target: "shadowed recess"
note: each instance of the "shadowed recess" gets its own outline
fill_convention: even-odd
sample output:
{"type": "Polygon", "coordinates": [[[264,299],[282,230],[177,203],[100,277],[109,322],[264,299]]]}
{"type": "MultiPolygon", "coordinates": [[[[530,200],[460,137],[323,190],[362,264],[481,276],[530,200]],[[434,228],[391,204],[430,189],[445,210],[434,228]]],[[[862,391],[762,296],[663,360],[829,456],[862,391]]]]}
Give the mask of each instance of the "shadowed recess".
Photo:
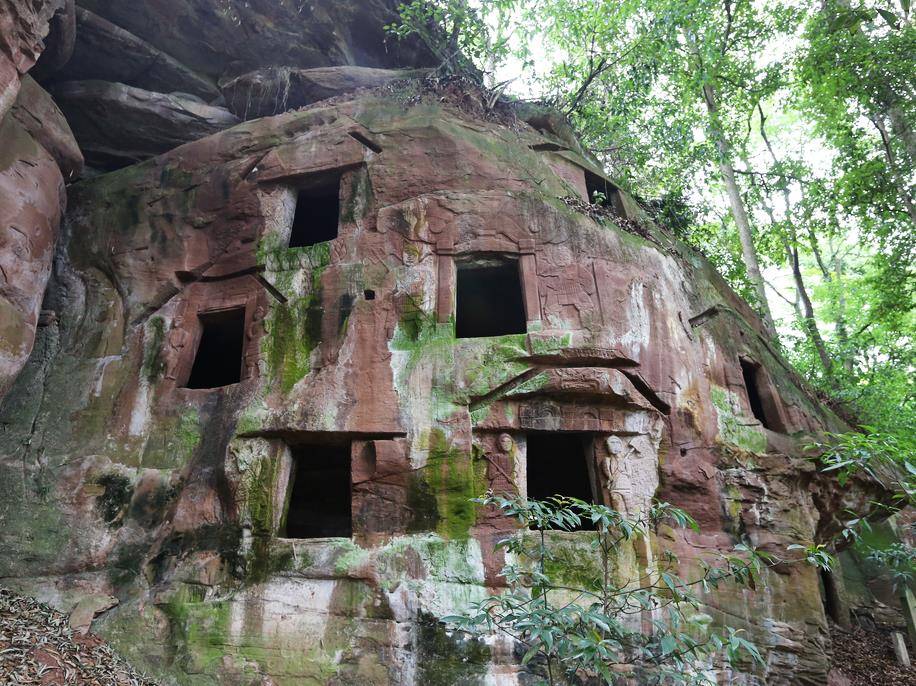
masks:
{"type": "MultiPolygon", "coordinates": [[[[593,502],[591,480],[586,459],[583,436],[573,433],[533,433],[527,435],[527,498],[541,500],[557,495],[577,498],[586,502],[593,502]]],[[[594,530],[594,526],[589,522],[584,521],[578,530],[594,530]]]]}
{"type": "Polygon", "coordinates": [[[339,193],[340,175],[334,174],[322,178],[315,184],[298,191],[295,213],[290,236],[289,247],[305,247],[337,238],[340,209],[339,193]]]}
{"type": "Polygon", "coordinates": [[[299,445],[292,448],[294,463],[294,474],[286,520],[285,538],[298,538],[350,537],[352,532],[350,444],[342,446],[316,445],[299,445]]]}
{"type": "Polygon", "coordinates": [[[526,333],[526,321],[517,262],[504,262],[494,266],[458,265],[457,274],[457,301],[456,334],[458,338],[471,338],[526,333]]]}
{"type": "Polygon", "coordinates": [[[241,379],[245,313],[244,308],[233,309],[203,313],[199,315],[202,332],[191,373],[186,386],[191,389],[209,389],[238,383],[241,379]]]}

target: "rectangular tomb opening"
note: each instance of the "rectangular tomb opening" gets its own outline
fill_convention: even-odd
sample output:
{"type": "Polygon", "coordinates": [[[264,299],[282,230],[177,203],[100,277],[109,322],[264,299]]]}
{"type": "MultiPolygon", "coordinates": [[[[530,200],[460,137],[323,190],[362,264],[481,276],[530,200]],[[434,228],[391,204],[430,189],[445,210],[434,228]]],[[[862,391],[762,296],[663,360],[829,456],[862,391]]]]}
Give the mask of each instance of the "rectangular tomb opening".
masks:
{"type": "Polygon", "coordinates": [[[742,358],[740,361],[744,383],[750,407],[754,417],[767,429],[775,431],[785,431],[776,406],[776,401],[762,367],[753,361],[742,358]]]}
{"type": "MultiPolygon", "coordinates": [[[[573,497],[590,503],[594,502],[592,481],[593,476],[588,463],[585,438],[581,435],[574,433],[532,433],[527,435],[526,477],[527,481],[527,497],[531,499],[542,500],[555,495],[573,497]]],[[[594,525],[584,520],[578,530],[594,530],[594,525]]]]}
{"type": "Polygon", "coordinates": [[[332,240],[338,236],[340,208],[340,173],[329,173],[310,180],[309,184],[298,190],[294,217],[290,234],[289,247],[305,247],[332,240]]]}
{"type": "Polygon", "coordinates": [[[616,215],[622,218],[626,218],[626,215],[619,189],[611,183],[599,175],[586,171],[585,176],[588,201],[593,204],[608,208],[616,215]]]}
{"type": "Polygon", "coordinates": [[[283,537],[304,539],[334,537],[350,537],[352,533],[351,449],[349,443],[343,446],[331,445],[291,445],[293,465],[283,537]]]}
{"type": "Polygon", "coordinates": [[[491,260],[483,263],[458,263],[457,268],[457,291],[456,336],[460,338],[473,338],[526,333],[526,318],[518,263],[514,260],[491,260]]]}
{"type": "Polygon", "coordinates": [[[201,313],[198,315],[201,333],[192,368],[186,387],[190,389],[210,389],[238,383],[242,376],[245,320],[245,308],[235,308],[201,313]]]}

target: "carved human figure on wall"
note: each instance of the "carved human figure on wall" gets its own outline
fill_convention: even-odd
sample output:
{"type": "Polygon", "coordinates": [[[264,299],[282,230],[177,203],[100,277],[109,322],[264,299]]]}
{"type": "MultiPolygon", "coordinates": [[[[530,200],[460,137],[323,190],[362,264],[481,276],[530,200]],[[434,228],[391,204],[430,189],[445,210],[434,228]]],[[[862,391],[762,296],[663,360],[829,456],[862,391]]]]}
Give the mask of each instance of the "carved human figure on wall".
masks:
{"type": "Polygon", "coordinates": [[[604,488],[608,492],[612,506],[627,516],[635,516],[649,508],[659,484],[658,471],[658,439],[643,434],[631,437],[609,436],[604,443],[605,456],[600,460],[600,468],[604,488]]]}
{"type": "Polygon", "coordinates": [[[516,487],[514,475],[515,465],[516,443],[509,433],[500,433],[496,440],[495,450],[487,450],[484,455],[487,460],[487,477],[492,493],[515,493],[516,487]]]}

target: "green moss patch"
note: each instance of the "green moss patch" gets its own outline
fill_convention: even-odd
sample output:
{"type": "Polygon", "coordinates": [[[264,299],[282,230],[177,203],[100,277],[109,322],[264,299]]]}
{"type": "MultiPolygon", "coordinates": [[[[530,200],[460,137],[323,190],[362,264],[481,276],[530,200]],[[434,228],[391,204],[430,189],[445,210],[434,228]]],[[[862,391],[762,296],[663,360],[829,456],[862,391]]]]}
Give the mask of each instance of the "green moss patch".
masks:
{"type": "Polygon", "coordinates": [[[447,538],[459,539],[468,537],[470,528],[476,523],[478,506],[470,500],[481,495],[486,491],[486,478],[485,465],[480,461],[474,461],[469,454],[452,446],[441,429],[433,429],[429,435],[429,456],[424,472],[430,490],[435,496],[438,519],[437,524],[437,531],[447,538]]]}
{"type": "Polygon", "coordinates": [[[716,409],[720,440],[741,450],[751,453],[764,454],[767,448],[767,441],[765,433],[759,426],[747,424],[749,420],[742,416],[734,413],[733,406],[734,399],[731,393],[725,389],[717,386],[711,386],[711,400],[716,409]]]}

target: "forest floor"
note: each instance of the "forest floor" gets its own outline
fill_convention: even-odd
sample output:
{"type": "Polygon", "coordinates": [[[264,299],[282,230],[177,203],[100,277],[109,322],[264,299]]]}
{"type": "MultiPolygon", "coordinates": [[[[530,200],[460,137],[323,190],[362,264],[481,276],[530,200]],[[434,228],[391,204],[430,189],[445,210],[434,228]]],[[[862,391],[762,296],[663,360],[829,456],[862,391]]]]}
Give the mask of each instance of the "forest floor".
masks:
{"type": "Polygon", "coordinates": [[[96,636],[78,634],[71,629],[68,616],[32,599],[0,588],[0,684],[38,684],[42,686],[72,685],[87,686],[156,686],[156,682],[145,677],[131,667],[109,646],[96,636]]]}
{"type": "MultiPolygon", "coordinates": [[[[908,668],[902,666],[896,660],[891,643],[890,630],[881,628],[867,629],[861,626],[855,626],[847,630],[832,624],[831,631],[834,669],[840,671],[847,681],[836,681],[837,686],[916,686],[916,666],[908,668]]],[[[910,655],[911,659],[916,660],[916,656],[911,650],[910,655]]]]}

